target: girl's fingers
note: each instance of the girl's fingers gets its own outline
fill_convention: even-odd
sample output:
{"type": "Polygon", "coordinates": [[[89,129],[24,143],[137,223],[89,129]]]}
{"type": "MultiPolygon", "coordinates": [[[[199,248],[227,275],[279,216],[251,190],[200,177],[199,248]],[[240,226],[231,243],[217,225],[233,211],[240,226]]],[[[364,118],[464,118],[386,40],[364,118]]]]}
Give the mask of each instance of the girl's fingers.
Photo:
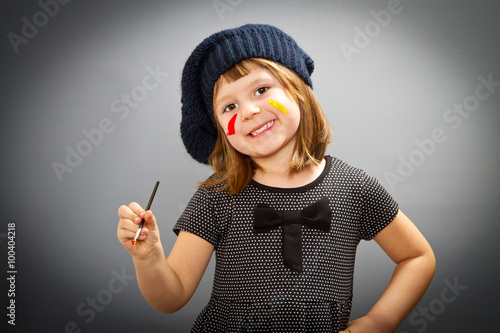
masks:
{"type": "Polygon", "coordinates": [[[119,214],[118,214],[120,218],[118,222],[118,231],[123,231],[124,233],[118,236],[133,238],[137,229],[141,219],[135,214],[126,206],[121,206],[119,209],[119,214]],[[129,232],[134,235],[128,237],[129,232]]]}
{"type": "Polygon", "coordinates": [[[148,239],[150,243],[158,242],[157,227],[156,220],[154,214],[149,210],[146,212],[137,202],[132,202],[127,206],[123,205],[119,207],[118,212],[120,219],[118,224],[117,233],[118,238],[124,246],[130,246],[130,242],[135,236],[140,223],[144,219],[145,223],[137,239],[139,241],[144,241],[148,239]]]}
{"type": "Polygon", "coordinates": [[[125,243],[134,238],[137,229],[137,225],[133,224],[131,221],[125,220],[120,220],[117,230],[117,236],[121,243],[125,243]]]}
{"type": "Polygon", "coordinates": [[[143,219],[145,214],[145,210],[137,203],[136,202],[132,202],[129,204],[129,208],[135,215],[134,217],[137,222],[137,217],[139,220],[139,224],[142,219],[143,219]]]}
{"type": "Polygon", "coordinates": [[[131,202],[128,207],[131,211],[142,219],[144,216],[145,211],[139,204],[135,202],[131,202]]]}
{"type": "Polygon", "coordinates": [[[118,215],[120,218],[121,219],[127,219],[133,221],[136,215],[128,206],[122,205],[121,205],[118,210],[118,215]]]}
{"type": "Polygon", "coordinates": [[[138,224],[141,222],[144,215],[144,211],[141,206],[134,202],[132,202],[129,206],[125,206],[125,205],[120,206],[118,210],[118,214],[121,220],[129,220],[136,224],[138,224]]]}

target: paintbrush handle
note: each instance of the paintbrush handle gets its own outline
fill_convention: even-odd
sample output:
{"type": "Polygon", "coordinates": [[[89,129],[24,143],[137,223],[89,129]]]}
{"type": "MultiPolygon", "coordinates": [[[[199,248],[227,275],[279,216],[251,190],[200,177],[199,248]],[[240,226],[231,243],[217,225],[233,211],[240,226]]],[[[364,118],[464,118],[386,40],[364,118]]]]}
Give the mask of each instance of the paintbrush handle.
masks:
{"type": "MultiPolygon", "coordinates": [[[[149,210],[151,206],[156,193],[157,189],[159,185],[159,181],[157,181],[154,188],[149,200],[148,205],[147,203],[146,211],[149,210]]],[[[142,220],[137,231],[132,243],[132,245],[134,245],[145,223],[145,219],[142,219],[142,220]]]]}

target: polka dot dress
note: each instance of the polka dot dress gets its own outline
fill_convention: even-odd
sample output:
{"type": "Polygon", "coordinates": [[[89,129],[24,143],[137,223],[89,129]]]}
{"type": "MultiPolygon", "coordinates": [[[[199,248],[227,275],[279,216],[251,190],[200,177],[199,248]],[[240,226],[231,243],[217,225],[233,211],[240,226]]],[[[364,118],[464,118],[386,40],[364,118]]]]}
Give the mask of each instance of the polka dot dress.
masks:
{"type": "Polygon", "coordinates": [[[207,189],[198,189],[173,229],[178,234],[181,229],[197,235],[214,244],[216,251],[216,264],[212,295],[207,305],[195,321],[192,332],[336,332],[346,327],[351,309],[354,263],[357,245],[361,239],[370,240],[397,216],[398,205],[374,178],[334,157],[327,156],[325,171],[312,183],[299,188],[272,188],[252,181],[242,192],[232,196],[224,192],[207,189]],[[281,227],[261,233],[254,232],[254,210],[257,204],[263,203],[279,211],[301,210],[324,197],[328,198],[332,214],[330,231],[325,231],[302,226],[302,272],[295,272],[284,264],[282,251],[283,237],[281,227]]]}

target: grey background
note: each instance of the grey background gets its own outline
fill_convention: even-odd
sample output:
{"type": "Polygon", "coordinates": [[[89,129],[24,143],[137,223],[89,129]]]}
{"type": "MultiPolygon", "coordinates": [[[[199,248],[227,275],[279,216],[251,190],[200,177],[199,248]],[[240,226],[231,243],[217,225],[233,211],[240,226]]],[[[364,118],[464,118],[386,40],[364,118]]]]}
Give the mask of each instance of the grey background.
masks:
{"type": "MultiPolygon", "coordinates": [[[[2,212],[0,238],[2,277],[2,326],[6,323],[7,222],[16,222],[16,331],[59,332],[69,331],[94,332],[187,332],[212,291],[213,260],[191,302],[176,314],[162,315],[150,307],[141,295],[134,278],[122,285],[113,278],[117,273],[134,276],[132,260],[116,239],[117,208],[134,200],[145,206],[156,179],[161,182],[153,207],[160,226],[165,250],[169,253],[176,236],[170,231],[198,184],[211,173],[210,168],[198,164],[187,155],[180,139],[180,78],[183,64],[195,46],[213,32],[251,22],[273,24],[288,32],[315,61],[314,90],[334,129],[334,142],[327,151],[378,178],[431,243],[437,258],[437,270],[430,288],[417,307],[413,321],[407,319],[396,332],[462,332],[497,328],[495,318],[499,312],[498,261],[499,156],[498,152],[500,92],[498,88],[457,124],[443,118],[449,109],[474,94],[480,76],[500,82],[499,3],[495,1],[401,1],[400,10],[382,27],[369,12],[387,10],[388,1],[281,1],[219,0],[227,5],[224,12],[217,12],[213,1],[74,1],[59,6],[58,12],[44,22],[38,1],[4,1],[1,5],[1,51],[1,198],[2,212]],[[51,164],[66,164],[67,146],[74,149],[86,139],[82,131],[95,129],[103,119],[109,119],[112,128],[71,171],[63,174],[60,182],[51,164]],[[168,74],[127,114],[113,112],[113,100],[140,89],[148,67],[168,74]],[[34,15],[42,27],[15,51],[7,36],[11,32],[21,36],[24,17],[33,23],[34,15]],[[371,40],[348,59],[341,50],[342,42],[356,47],[356,33],[370,28],[371,40]],[[447,137],[424,156],[415,141],[428,139],[437,127],[447,137]],[[394,185],[387,177],[388,171],[397,175],[401,160],[412,158],[420,164],[394,185]],[[99,298],[105,305],[97,307],[92,318],[87,301],[99,298]],[[466,286],[454,294],[447,290],[447,282],[466,286]],[[77,309],[88,311],[83,316],[77,309]]],[[[355,275],[355,292],[352,319],[367,313],[389,281],[394,266],[374,242],[362,242],[359,247],[355,275]]]]}

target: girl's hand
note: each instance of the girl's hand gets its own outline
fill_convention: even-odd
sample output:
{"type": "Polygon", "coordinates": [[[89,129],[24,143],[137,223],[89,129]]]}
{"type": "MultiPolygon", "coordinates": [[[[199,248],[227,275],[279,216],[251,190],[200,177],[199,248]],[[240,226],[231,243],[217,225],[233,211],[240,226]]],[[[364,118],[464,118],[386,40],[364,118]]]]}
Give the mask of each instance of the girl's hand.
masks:
{"type": "Polygon", "coordinates": [[[150,210],[145,213],[144,209],[134,201],[127,206],[123,205],[119,207],[118,211],[119,219],[117,230],[117,235],[119,240],[127,251],[131,254],[134,259],[145,259],[151,255],[154,251],[161,250],[161,245],[159,232],[154,215],[150,210]],[[145,223],[135,245],[132,245],[132,242],[143,218],[145,219],[145,223]]]}
{"type": "Polygon", "coordinates": [[[340,333],[386,333],[388,332],[383,332],[371,318],[367,316],[364,316],[348,323],[346,329],[339,332],[340,333]]]}

